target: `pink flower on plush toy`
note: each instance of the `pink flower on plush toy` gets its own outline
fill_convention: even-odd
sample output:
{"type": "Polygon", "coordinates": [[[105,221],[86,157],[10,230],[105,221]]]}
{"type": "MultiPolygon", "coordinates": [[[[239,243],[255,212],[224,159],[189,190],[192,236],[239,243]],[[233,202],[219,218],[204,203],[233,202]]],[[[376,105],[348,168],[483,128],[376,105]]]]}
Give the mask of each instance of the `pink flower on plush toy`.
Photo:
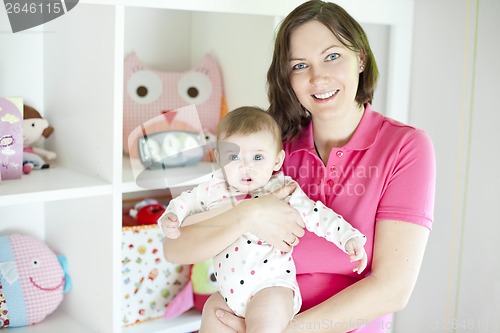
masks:
{"type": "Polygon", "coordinates": [[[58,307],[63,298],[63,293],[68,291],[71,286],[71,279],[66,273],[67,262],[64,256],[56,256],[45,243],[33,237],[24,235],[15,234],[8,236],[0,236],[0,327],[15,327],[31,325],[41,321],[58,307]]]}

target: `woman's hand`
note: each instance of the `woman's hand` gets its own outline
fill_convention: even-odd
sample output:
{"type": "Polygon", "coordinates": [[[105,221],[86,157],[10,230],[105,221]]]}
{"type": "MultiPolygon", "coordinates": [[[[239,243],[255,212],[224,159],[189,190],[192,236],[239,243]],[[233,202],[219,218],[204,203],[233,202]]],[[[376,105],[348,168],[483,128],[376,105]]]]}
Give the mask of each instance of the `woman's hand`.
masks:
{"type": "Polygon", "coordinates": [[[251,232],[270,244],[276,246],[279,250],[287,252],[294,246],[298,244],[298,238],[304,235],[304,224],[298,212],[281,200],[287,196],[295,190],[295,185],[290,184],[268,195],[253,199],[244,200],[234,207],[228,206],[190,216],[183,221],[179,237],[164,242],[164,253],[167,260],[172,263],[189,264],[209,259],[219,253],[241,236],[247,232],[251,232]]]}
{"type": "Polygon", "coordinates": [[[282,200],[295,190],[295,184],[289,184],[263,197],[242,201],[237,207],[248,231],[252,233],[281,250],[286,252],[290,251],[292,247],[297,245],[300,237],[304,236],[304,230],[305,224],[297,211],[282,200]]]}
{"type": "Polygon", "coordinates": [[[231,328],[236,332],[239,333],[244,333],[246,332],[246,328],[245,319],[237,316],[232,313],[226,311],[221,309],[216,310],[216,315],[222,323],[231,328]]]}

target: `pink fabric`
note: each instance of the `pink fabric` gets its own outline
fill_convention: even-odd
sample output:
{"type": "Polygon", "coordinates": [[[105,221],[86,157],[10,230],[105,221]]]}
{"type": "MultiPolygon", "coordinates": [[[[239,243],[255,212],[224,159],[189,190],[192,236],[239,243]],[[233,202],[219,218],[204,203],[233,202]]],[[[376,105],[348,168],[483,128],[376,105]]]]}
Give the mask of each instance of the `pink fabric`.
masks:
{"type": "Polygon", "coordinates": [[[14,255],[26,306],[27,322],[29,325],[42,321],[45,317],[56,309],[63,299],[64,280],[64,272],[60,264],[56,255],[48,248],[46,244],[31,237],[20,235],[11,235],[10,238],[12,250],[14,255]]]}
{"type": "MultiPolygon", "coordinates": [[[[427,135],[422,131],[388,118],[372,110],[368,104],[361,121],[352,138],[343,148],[333,148],[326,167],[315,151],[311,124],[303,128],[300,138],[285,145],[286,157],[283,169],[285,173],[295,179],[312,200],[321,200],[329,207],[340,214],[350,223],[367,237],[366,249],[368,257],[368,267],[360,277],[351,271],[354,265],[337,247],[307,231],[293,253],[297,268],[298,280],[303,298],[303,310],[314,306],[367,275],[371,270],[375,224],[379,220],[397,220],[418,224],[431,229],[433,219],[435,166],[433,145],[427,135]]],[[[355,332],[369,332],[359,329],[355,332]]]]}
{"type": "Polygon", "coordinates": [[[175,318],[176,317],[192,308],[194,306],[193,293],[192,283],[190,280],[188,283],[166,307],[164,314],[164,318],[167,319],[175,318]]]}

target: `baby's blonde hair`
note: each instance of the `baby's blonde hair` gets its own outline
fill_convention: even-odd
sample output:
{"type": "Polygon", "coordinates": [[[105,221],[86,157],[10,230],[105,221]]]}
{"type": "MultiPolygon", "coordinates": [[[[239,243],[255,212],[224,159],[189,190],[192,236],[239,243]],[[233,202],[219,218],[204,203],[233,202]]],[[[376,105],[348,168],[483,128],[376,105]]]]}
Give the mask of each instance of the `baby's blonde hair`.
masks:
{"type": "Polygon", "coordinates": [[[273,117],[267,112],[257,107],[247,106],[242,106],[228,113],[220,122],[217,129],[217,142],[224,140],[226,138],[236,134],[243,135],[251,134],[263,131],[271,133],[275,141],[278,151],[282,150],[282,141],[281,130],[273,117]]]}

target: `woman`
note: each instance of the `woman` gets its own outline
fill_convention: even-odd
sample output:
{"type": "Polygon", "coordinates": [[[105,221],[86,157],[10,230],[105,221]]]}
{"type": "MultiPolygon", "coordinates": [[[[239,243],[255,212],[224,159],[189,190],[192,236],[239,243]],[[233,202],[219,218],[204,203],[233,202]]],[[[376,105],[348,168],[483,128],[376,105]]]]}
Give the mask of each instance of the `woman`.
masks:
{"type": "MultiPolygon", "coordinates": [[[[273,58],[268,74],[270,112],[278,121],[283,129],[286,155],[283,171],[297,181],[305,193],[343,215],[345,219],[367,236],[366,250],[369,258],[366,273],[358,276],[352,272],[352,264],[345,260],[338,249],[310,233],[303,231],[295,213],[278,200],[290,190],[285,188],[275,196],[247,200],[236,207],[215,217],[203,216],[204,221],[184,227],[180,238],[173,242],[166,242],[165,251],[168,259],[183,262],[202,259],[223,249],[246,231],[253,232],[272,244],[286,249],[287,243],[299,236],[301,242],[295,242],[293,255],[297,265],[297,277],[303,300],[302,310],[288,326],[286,331],[329,332],[384,332],[391,324],[391,314],[404,308],[413,290],[421,264],[432,222],[435,170],[432,144],[424,132],[385,117],[373,110],[371,105],[377,77],[377,67],[365,34],[359,24],[336,4],[313,0],[300,5],[285,18],[277,34],[273,58]]],[[[245,332],[244,321],[230,313],[212,308],[209,300],[206,307],[237,332],[245,332]]]]}

